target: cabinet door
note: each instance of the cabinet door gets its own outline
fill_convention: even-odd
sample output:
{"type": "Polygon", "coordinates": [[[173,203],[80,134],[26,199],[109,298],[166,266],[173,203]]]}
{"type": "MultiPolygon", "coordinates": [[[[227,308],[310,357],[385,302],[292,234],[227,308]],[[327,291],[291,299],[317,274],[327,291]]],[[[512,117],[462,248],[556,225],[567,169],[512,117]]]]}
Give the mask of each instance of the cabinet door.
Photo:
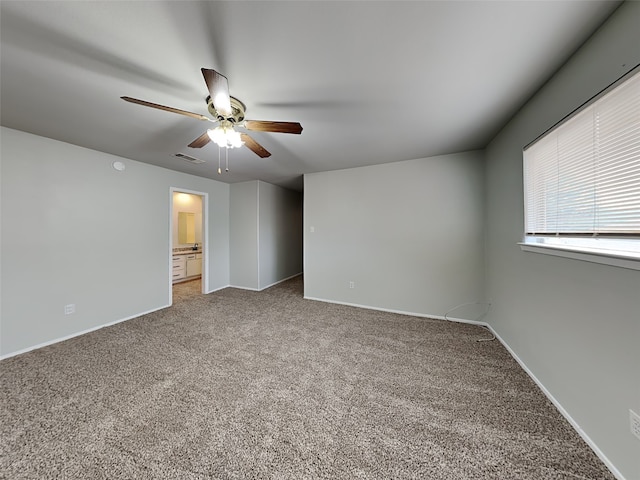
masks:
{"type": "Polygon", "coordinates": [[[195,259],[188,259],[187,261],[187,265],[186,272],[187,276],[201,275],[202,269],[202,261],[201,259],[197,259],[193,258],[195,259]]]}

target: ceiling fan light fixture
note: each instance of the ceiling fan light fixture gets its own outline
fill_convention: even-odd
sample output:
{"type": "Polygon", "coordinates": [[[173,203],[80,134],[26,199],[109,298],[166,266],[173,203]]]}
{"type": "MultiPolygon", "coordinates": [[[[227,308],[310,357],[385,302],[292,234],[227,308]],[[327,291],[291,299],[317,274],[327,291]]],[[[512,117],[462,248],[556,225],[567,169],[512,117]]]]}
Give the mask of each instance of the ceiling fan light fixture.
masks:
{"type": "Polygon", "coordinates": [[[186,116],[203,121],[218,122],[218,127],[208,130],[187,145],[191,148],[201,148],[207,145],[212,141],[228,153],[228,148],[238,148],[244,146],[260,157],[265,159],[272,154],[246,133],[235,132],[234,125],[253,131],[295,134],[300,134],[303,129],[299,122],[290,122],[249,120],[245,121],[246,106],[242,101],[229,95],[228,81],[226,77],[213,69],[201,68],[202,73],[209,93],[206,99],[207,109],[213,118],[203,115],[122,95],[121,99],[136,104],[186,116]]]}
{"type": "Polygon", "coordinates": [[[231,127],[227,127],[219,126],[215,128],[207,131],[209,138],[221,148],[240,148],[244,143],[241,138],[241,133],[236,131],[231,127]]]}
{"type": "Polygon", "coordinates": [[[227,91],[223,92],[218,92],[213,98],[213,104],[215,108],[220,114],[224,116],[228,116],[232,114],[232,110],[230,100],[230,98],[227,91]]]}

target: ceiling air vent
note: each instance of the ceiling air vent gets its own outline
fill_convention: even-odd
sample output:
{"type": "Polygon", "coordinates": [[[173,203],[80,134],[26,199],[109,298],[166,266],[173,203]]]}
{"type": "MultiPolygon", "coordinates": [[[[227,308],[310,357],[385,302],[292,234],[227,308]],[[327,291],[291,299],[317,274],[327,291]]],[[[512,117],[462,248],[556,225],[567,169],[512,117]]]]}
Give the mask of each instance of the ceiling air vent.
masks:
{"type": "Polygon", "coordinates": [[[176,153],[175,156],[189,162],[193,164],[200,164],[205,163],[205,161],[200,159],[198,159],[182,153],[176,153]]]}

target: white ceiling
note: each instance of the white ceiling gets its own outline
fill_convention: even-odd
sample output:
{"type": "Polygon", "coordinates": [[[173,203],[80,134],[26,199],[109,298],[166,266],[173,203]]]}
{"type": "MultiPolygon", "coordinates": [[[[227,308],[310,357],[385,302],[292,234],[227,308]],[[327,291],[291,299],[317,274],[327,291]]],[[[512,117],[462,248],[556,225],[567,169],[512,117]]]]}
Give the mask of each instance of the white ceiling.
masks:
{"type": "Polygon", "coordinates": [[[252,2],[130,1],[0,1],[0,117],[2,125],[62,141],[175,170],[231,183],[254,179],[301,190],[301,174],[390,162],[483,148],[519,108],[540,87],[620,4],[612,1],[358,1],[252,2]],[[230,172],[217,175],[218,148],[211,143],[200,150],[186,147],[212,124],[125,102],[118,97],[129,96],[206,115],[207,89],[199,68],[213,68],[229,78],[230,93],[247,104],[247,119],[301,122],[304,128],[301,135],[255,132],[250,134],[273,155],[262,160],[246,148],[229,151],[230,172]],[[178,151],[207,161],[195,166],[173,156],[178,151]]]}

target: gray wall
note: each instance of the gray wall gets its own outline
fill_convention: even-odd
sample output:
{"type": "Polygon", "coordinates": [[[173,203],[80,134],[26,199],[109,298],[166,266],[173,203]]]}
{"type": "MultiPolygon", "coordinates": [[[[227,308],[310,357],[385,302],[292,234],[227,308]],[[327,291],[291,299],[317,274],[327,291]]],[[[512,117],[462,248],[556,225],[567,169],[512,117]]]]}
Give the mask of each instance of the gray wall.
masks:
{"type": "Polygon", "coordinates": [[[230,204],[230,265],[231,271],[230,282],[232,286],[251,289],[258,289],[258,194],[257,181],[249,181],[231,185],[230,204]]]}
{"type": "Polygon", "coordinates": [[[0,156],[2,229],[1,234],[1,265],[0,356],[7,356],[170,305],[170,208],[171,188],[208,194],[209,227],[206,254],[209,292],[231,285],[259,290],[302,271],[301,194],[260,182],[248,182],[230,185],[149,165],[2,127],[0,156]],[[111,167],[114,160],[123,162],[127,169],[120,173],[111,167]],[[63,307],[68,304],[76,304],[76,313],[65,316],[63,307]]]}
{"type": "Polygon", "coordinates": [[[263,182],[258,182],[259,210],[259,289],[266,288],[285,279],[302,273],[302,193],[286,189],[263,182]]]}
{"type": "Polygon", "coordinates": [[[171,303],[169,283],[170,227],[170,187],[176,187],[208,193],[210,218],[207,251],[209,289],[214,290],[229,285],[229,185],[148,165],[14,130],[2,128],[0,157],[1,189],[1,285],[0,352],[3,356],[166,306],[171,303]],[[122,161],[126,166],[124,173],[112,169],[113,161],[122,161]],[[76,314],[64,315],[64,307],[68,304],[76,304],[76,314]]]}
{"type": "Polygon", "coordinates": [[[620,7],[609,20],[518,114],[491,143],[486,152],[487,164],[486,172],[487,293],[494,305],[487,320],[526,366],[620,473],[629,479],[640,479],[640,443],[629,432],[629,409],[640,410],[640,271],[521,251],[517,244],[523,233],[522,147],[640,61],[640,2],[627,2],[620,7]]]}
{"type": "Polygon", "coordinates": [[[259,181],[250,181],[231,185],[231,285],[242,288],[260,290],[283,280],[302,273],[302,197],[300,193],[259,181]]]}
{"type": "MultiPolygon", "coordinates": [[[[483,204],[483,157],[481,152],[468,152],[458,154],[343,170],[305,175],[304,224],[305,297],[382,309],[436,316],[443,316],[450,308],[463,303],[483,300],[484,251],[482,222],[483,204]]],[[[467,312],[469,320],[478,315],[467,312]]]]}

